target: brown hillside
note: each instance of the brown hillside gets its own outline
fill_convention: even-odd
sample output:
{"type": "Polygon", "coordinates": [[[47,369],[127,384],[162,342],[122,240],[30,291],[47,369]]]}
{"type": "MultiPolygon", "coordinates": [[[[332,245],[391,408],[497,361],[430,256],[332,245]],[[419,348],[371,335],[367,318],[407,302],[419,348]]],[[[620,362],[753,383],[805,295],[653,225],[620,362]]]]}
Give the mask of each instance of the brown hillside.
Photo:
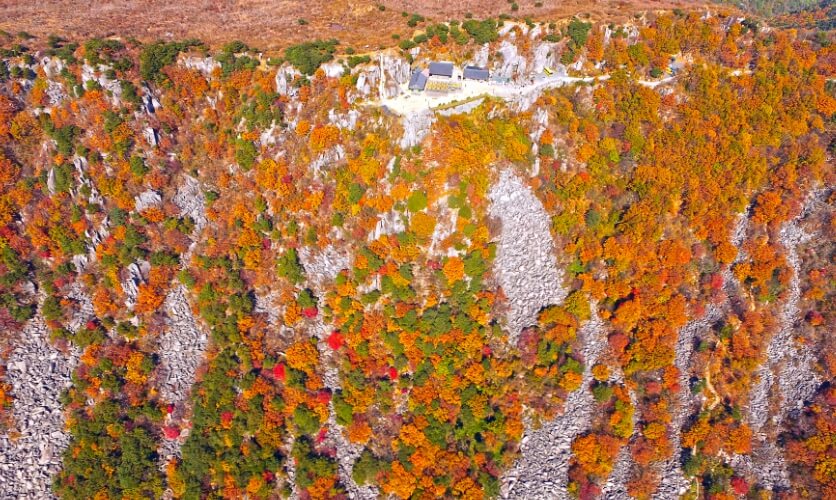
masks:
{"type": "Polygon", "coordinates": [[[134,37],[141,40],[197,38],[215,45],[237,39],[265,49],[282,47],[296,42],[318,38],[334,38],[361,47],[373,48],[381,44],[391,45],[391,34],[411,35],[413,28],[408,27],[402,12],[417,12],[431,20],[463,19],[470,12],[476,19],[507,13],[515,17],[552,18],[587,14],[616,21],[637,12],[699,5],[703,3],[684,0],[593,0],[543,1],[539,8],[534,0],[518,0],[519,10],[513,13],[508,0],[463,0],[452,2],[445,0],[406,1],[402,0],[310,0],[306,1],[268,0],[189,0],[182,1],[138,0],[95,1],[91,0],[43,0],[36,2],[24,2],[17,0],[0,0],[0,28],[12,33],[24,31],[40,36],[55,34],[78,38],[104,36],[134,37]],[[378,8],[381,4],[387,8],[383,12],[378,8]],[[299,19],[304,19],[308,24],[301,25],[299,19]]]}

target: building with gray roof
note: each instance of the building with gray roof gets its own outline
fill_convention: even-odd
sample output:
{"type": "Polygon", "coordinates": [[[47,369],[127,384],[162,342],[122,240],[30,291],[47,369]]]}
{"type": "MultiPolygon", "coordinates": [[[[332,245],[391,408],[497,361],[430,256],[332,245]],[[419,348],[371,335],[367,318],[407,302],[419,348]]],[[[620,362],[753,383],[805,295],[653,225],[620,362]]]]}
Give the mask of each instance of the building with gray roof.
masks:
{"type": "Polygon", "coordinates": [[[414,90],[423,91],[425,88],[428,80],[428,76],[425,72],[420,69],[415,69],[412,74],[408,86],[408,90],[414,90]]]}
{"type": "Polygon", "coordinates": [[[465,66],[463,70],[463,77],[466,79],[488,81],[490,77],[490,73],[487,69],[475,66],[465,66]]]}
{"type": "Polygon", "coordinates": [[[447,62],[430,62],[429,67],[429,76],[437,76],[452,77],[453,75],[454,67],[453,63],[447,62]]]}

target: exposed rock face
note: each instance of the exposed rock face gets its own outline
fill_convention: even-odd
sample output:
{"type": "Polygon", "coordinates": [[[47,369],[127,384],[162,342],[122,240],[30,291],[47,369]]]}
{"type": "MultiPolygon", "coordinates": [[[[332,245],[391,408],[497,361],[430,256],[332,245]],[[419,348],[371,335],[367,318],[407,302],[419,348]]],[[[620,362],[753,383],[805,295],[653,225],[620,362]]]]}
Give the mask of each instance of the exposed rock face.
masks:
{"type": "Polygon", "coordinates": [[[380,54],[371,64],[359,66],[356,88],[361,95],[367,97],[372,95],[373,90],[378,89],[379,98],[383,99],[397,96],[400,92],[399,86],[409,81],[410,73],[410,65],[405,59],[389,54],[380,54]]]}
{"type": "MultiPolygon", "coordinates": [[[[771,490],[787,481],[786,464],[780,452],[767,437],[764,428],[769,418],[769,395],[773,382],[773,375],[768,361],[755,370],[755,382],[751,389],[746,413],[747,420],[753,431],[753,456],[737,456],[730,462],[735,469],[756,476],[760,485],[771,490]]],[[[749,226],[749,216],[748,212],[739,216],[731,237],[731,242],[739,251],[733,263],[722,271],[725,292],[732,306],[740,311],[744,309],[741,285],[730,269],[736,264],[747,257],[741,246],[749,226]]]]}
{"type": "Polygon", "coordinates": [[[85,86],[87,81],[93,81],[97,83],[104,89],[108,91],[114,104],[121,104],[122,89],[118,80],[111,80],[105,76],[108,70],[113,69],[106,65],[100,65],[93,67],[85,63],[82,67],[81,81],[85,86]]]}
{"type": "Polygon", "coordinates": [[[748,209],[745,213],[739,214],[730,238],[730,242],[738,251],[737,255],[732,263],[721,271],[723,282],[724,291],[727,297],[733,304],[737,304],[740,299],[740,283],[732,272],[732,268],[744,258],[745,254],[742,245],[749,227],[750,217],[748,209]]]}
{"type": "Polygon", "coordinates": [[[539,24],[535,25],[528,34],[528,37],[532,40],[533,40],[539,37],[544,30],[543,25],[539,24]]]}
{"type": "Polygon", "coordinates": [[[207,222],[205,211],[205,200],[198,181],[191,176],[187,176],[174,197],[173,201],[180,209],[180,217],[187,216],[191,217],[195,224],[194,232],[198,235],[207,222]]]}
{"type": "MultiPolygon", "coordinates": [[[[166,418],[171,423],[179,426],[178,419],[182,416],[191,388],[194,383],[196,371],[203,359],[208,340],[206,332],[201,329],[194,316],[187,298],[187,292],[184,286],[178,285],[171,290],[166,297],[164,305],[166,313],[166,330],[159,340],[158,353],[160,361],[160,394],[162,399],[174,405],[175,411],[166,418]]],[[[164,439],[159,450],[160,466],[163,467],[169,458],[180,455],[182,439],[188,436],[188,427],[181,432],[180,439],[164,439]]]]}
{"type": "Polygon", "coordinates": [[[172,403],[178,404],[186,400],[194,379],[196,370],[202,359],[208,340],[207,335],[198,324],[193,314],[187,298],[187,291],[183,285],[178,285],[171,290],[166,297],[164,306],[167,314],[166,320],[167,330],[159,339],[159,353],[163,376],[160,388],[160,394],[163,399],[172,403]]]}
{"type": "Polygon", "coordinates": [[[158,99],[154,90],[147,83],[143,83],[142,86],[143,95],[142,98],[143,105],[147,114],[152,115],[161,108],[161,104],[158,99]]]}
{"type": "Polygon", "coordinates": [[[279,308],[275,305],[278,303],[279,295],[277,292],[270,292],[266,293],[255,293],[255,303],[254,312],[260,314],[266,314],[268,325],[274,326],[277,330],[281,330],[283,327],[282,318],[279,313],[279,308]]]}
{"type": "Polygon", "coordinates": [[[401,149],[408,149],[421,143],[428,134],[435,119],[431,111],[427,110],[406,115],[403,119],[403,135],[399,143],[401,149]]]}
{"type": "Polygon", "coordinates": [[[90,297],[80,283],[75,282],[71,286],[71,288],[67,296],[78,304],[71,318],[66,326],[71,332],[75,333],[83,327],[90,319],[95,317],[92,301],[90,297]]]}
{"type": "Polygon", "coordinates": [[[516,33],[513,31],[515,27],[519,30],[522,35],[526,35],[529,31],[529,28],[527,24],[521,22],[511,21],[506,21],[498,30],[498,34],[502,37],[509,34],[509,38],[514,39],[516,38],[516,33]]]}
{"type": "Polygon", "coordinates": [[[791,418],[815,392],[821,382],[819,375],[813,370],[814,356],[808,346],[798,344],[793,337],[800,318],[799,302],[801,295],[800,275],[801,265],[797,247],[813,237],[802,230],[800,222],[814,210],[819,209],[827,189],[810,193],[800,214],[785,224],[780,230],[779,238],[787,253],[787,263],[792,271],[786,297],[779,313],[779,330],[770,340],[766,351],[767,359],[757,372],[759,377],[750,394],[748,417],[753,430],[756,443],[753,455],[754,471],[760,484],[768,489],[785,488],[789,486],[789,476],[782,452],[767,434],[770,429],[780,429],[785,418],[791,418]],[[777,383],[780,411],[770,419],[769,402],[777,383]]]}
{"type": "Polygon", "coordinates": [[[600,498],[607,499],[618,499],[631,498],[628,492],[627,484],[629,480],[630,472],[630,468],[633,462],[628,446],[624,446],[619,452],[615,460],[612,472],[603,487],[600,498]]]}
{"type": "Polygon", "coordinates": [[[485,68],[488,64],[489,52],[489,45],[484,43],[480,48],[475,54],[472,64],[476,66],[485,68]]]}
{"type": "Polygon", "coordinates": [[[789,484],[789,475],[786,462],[782,450],[777,447],[773,442],[766,440],[755,445],[752,453],[753,471],[758,480],[758,484],[765,489],[772,491],[787,488],[789,484]]]}
{"type": "Polygon", "coordinates": [[[340,162],[345,159],[345,150],[342,144],[338,144],[322,153],[311,162],[309,169],[319,176],[323,169],[330,165],[340,162]]]}
{"type": "Polygon", "coordinates": [[[359,74],[355,86],[358,91],[364,96],[369,96],[373,87],[372,82],[372,78],[376,79],[379,78],[379,70],[372,69],[368,72],[364,72],[359,74]]]}
{"type": "MultiPolygon", "coordinates": [[[[629,497],[628,490],[628,483],[631,478],[631,467],[634,463],[628,446],[624,445],[617,456],[612,470],[610,474],[602,488],[601,498],[610,499],[620,499],[629,497]]],[[[614,382],[620,384],[624,384],[625,380],[623,372],[620,367],[615,366],[610,376],[609,382],[614,382]]],[[[638,399],[634,390],[628,388],[628,394],[633,408],[638,408],[638,399]]],[[[639,411],[633,411],[632,422],[633,434],[630,439],[635,436],[639,417],[639,411]]],[[[600,335],[603,341],[606,342],[606,332],[602,332],[600,335]]]]}
{"type": "Polygon", "coordinates": [[[516,46],[507,40],[503,40],[498,50],[502,57],[502,63],[495,69],[495,73],[500,76],[513,79],[518,76],[526,73],[528,61],[525,57],[519,54],[516,46]]]}
{"type": "Polygon", "coordinates": [[[123,280],[121,284],[125,297],[125,304],[128,309],[132,309],[136,303],[139,285],[145,282],[145,277],[150,270],[150,264],[145,261],[139,261],[129,264],[125,271],[127,277],[123,280]]]}
{"type": "Polygon", "coordinates": [[[801,220],[809,214],[817,200],[824,192],[811,193],[800,215],[784,225],[780,232],[780,240],[787,253],[787,262],[793,272],[788,285],[787,296],[780,314],[780,331],[772,340],[767,349],[767,355],[771,364],[781,363],[779,382],[782,400],[781,409],[781,417],[801,409],[805,401],[811,398],[821,381],[820,377],[813,369],[814,357],[809,347],[799,345],[793,338],[793,333],[796,329],[800,320],[799,302],[801,297],[801,287],[800,282],[801,264],[798,252],[798,246],[810,240],[812,235],[803,231],[800,226],[801,220]]]}
{"type": "Polygon", "coordinates": [[[330,109],[328,115],[328,119],[330,123],[342,129],[352,130],[356,128],[359,115],[359,111],[352,109],[345,113],[337,113],[334,109],[330,109]]]}
{"type": "Polygon", "coordinates": [[[571,457],[571,444],[575,438],[587,430],[592,419],[595,408],[594,399],[589,387],[592,379],[591,369],[607,346],[604,324],[597,315],[597,307],[592,303],[593,317],[578,330],[578,336],[582,344],[585,366],[582,385],[567,397],[563,414],[537,429],[526,428],[521,444],[521,457],[509,472],[503,477],[502,498],[552,499],[557,498],[570,498],[567,490],[569,461],[571,457]]]}
{"type": "Polygon", "coordinates": [[[327,282],[335,279],[341,270],[346,269],[350,267],[350,262],[348,254],[336,249],[334,246],[330,245],[316,254],[310,247],[303,247],[299,252],[299,257],[303,265],[307,277],[310,282],[318,287],[322,286],[327,282]]]}
{"type": "Polygon", "coordinates": [[[497,254],[494,264],[494,275],[509,301],[510,309],[507,319],[507,326],[510,342],[515,343],[521,329],[536,323],[536,315],[541,308],[547,305],[560,303],[568,293],[561,287],[562,275],[557,269],[554,251],[554,244],[550,231],[550,220],[541,203],[526,185],[511,170],[504,170],[488,195],[490,202],[489,215],[501,222],[497,254]]]}
{"type": "MultiPolygon", "coordinates": [[[[380,497],[375,487],[357,485],[352,476],[353,467],[363,450],[363,445],[353,444],[345,437],[342,426],[337,423],[333,399],[329,404],[329,412],[325,442],[335,448],[340,479],[347,489],[350,498],[361,499],[371,499],[380,497]]],[[[324,298],[323,287],[336,278],[339,272],[349,266],[349,256],[329,245],[324,251],[316,253],[308,247],[300,249],[299,257],[307,275],[308,283],[319,298],[319,306],[324,307],[324,298]]],[[[333,329],[322,320],[322,315],[317,315],[312,321],[312,332],[318,340],[317,345],[321,360],[320,374],[322,373],[324,385],[333,393],[341,388],[338,368],[333,349],[328,346],[326,341],[333,329]]]]}
{"type": "Polygon", "coordinates": [[[546,67],[554,68],[557,64],[556,53],[556,43],[544,42],[538,44],[534,51],[532,65],[532,71],[536,74],[542,73],[546,67]]]}
{"type": "Polygon", "coordinates": [[[353,467],[355,463],[362,453],[363,447],[364,446],[350,443],[343,433],[342,427],[337,423],[333,400],[329,404],[329,414],[326,441],[335,447],[338,466],[339,475],[349,494],[349,498],[354,499],[368,499],[368,500],[380,498],[380,494],[377,488],[369,485],[358,485],[352,477],[353,467]]]}
{"type": "Polygon", "coordinates": [[[51,196],[55,193],[55,172],[54,167],[49,169],[47,176],[47,188],[51,196]]]}
{"type": "MultiPolygon", "coordinates": [[[[731,234],[730,241],[739,251],[733,263],[721,271],[726,297],[722,303],[710,306],[703,317],[691,321],[680,330],[675,350],[675,365],[680,372],[679,382],[680,388],[678,404],[673,414],[671,439],[674,450],[680,450],[681,430],[688,417],[699,409],[699,402],[689,389],[690,381],[690,362],[696,340],[706,332],[728,312],[729,308],[738,304],[740,300],[740,286],[730,268],[745,257],[741,246],[746,236],[749,224],[749,215],[748,211],[739,215],[731,234]]],[[[678,456],[676,453],[664,463],[662,480],[654,498],[678,498],[688,485],[680,466],[678,456]]]]}
{"type": "Polygon", "coordinates": [[[57,57],[41,57],[40,64],[43,69],[47,77],[51,78],[55,78],[59,76],[61,72],[65,67],[64,61],[57,57]]]}
{"type": "Polygon", "coordinates": [[[539,152],[539,141],[548,126],[548,113],[542,108],[537,108],[534,112],[533,117],[534,127],[530,133],[529,136],[532,142],[532,155],[535,157],[530,174],[531,177],[536,177],[539,173],[541,164],[541,160],[538,154],[539,152]]]}
{"type": "Polygon", "coordinates": [[[368,240],[372,241],[377,239],[384,235],[396,234],[404,231],[406,227],[401,213],[393,209],[385,213],[378,214],[378,220],[374,230],[369,233],[368,240]]]}
{"type": "MultiPolygon", "coordinates": [[[[451,236],[456,231],[458,216],[458,211],[450,208],[446,197],[438,201],[437,212],[437,223],[434,229],[428,253],[435,256],[440,256],[444,255],[441,251],[444,240],[451,236]]],[[[454,248],[449,248],[448,253],[454,255],[457,253],[454,248]]]]}
{"type": "Polygon", "coordinates": [[[52,498],[51,488],[52,476],[61,469],[61,455],[71,439],[66,432],[62,405],[59,399],[62,391],[71,385],[71,374],[77,362],[79,353],[73,349],[68,355],[50,345],[47,328],[41,317],[37,315],[24,329],[20,344],[12,351],[7,364],[7,381],[11,384],[14,395],[12,412],[16,425],[17,438],[7,434],[0,436],[0,490],[3,498],[35,499],[52,498]]]}
{"type": "Polygon", "coordinates": [[[301,73],[293,67],[289,65],[283,65],[277,72],[275,79],[276,85],[276,92],[281,95],[285,95],[290,97],[294,97],[298,94],[298,89],[294,87],[292,83],[297,77],[301,76],[301,73]]]}
{"type": "Polygon", "coordinates": [[[143,134],[146,141],[150,146],[154,147],[158,146],[159,142],[159,136],[158,131],[150,127],[144,128],[143,134]]]}
{"type": "Polygon", "coordinates": [[[102,204],[104,201],[95,184],[91,181],[87,175],[88,165],[87,159],[83,157],[77,157],[73,159],[73,163],[78,175],[78,189],[73,189],[72,194],[74,198],[80,197],[81,187],[86,187],[90,193],[87,200],[90,203],[102,204]]]}
{"type": "Polygon", "coordinates": [[[509,102],[512,109],[518,112],[527,111],[541,96],[543,89],[542,87],[534,87],[513,97],[509,102]]]}
{"type": "Polygon", "coordinates": [[[215,69],[218,69],[222,66],[212,56],[203,57],[189,56],[182,59],[182,63],[186,68],[199,71],[208,77],[212,74],[215,69]]]}
{"type": "Polygon", "coordinates": [[[332,61],[321,65],[321,69],[324,71],[325,75],[329,78],[338,78],[342,76],[346,68],[340,64],[336,62],[332,61]]]}
{"type": "Polygon", "coordinates": [[[66,93],[63,86],[59,83],[53,80],[49,80],[48,85],[46,92],[49,99],[49,106],[56,106],[67,97],[66,93]]]}
{"type": "Polygon", "coordinates": [[[197,240],[207,222],[205,211],[205,199],[199,183],[194,177],[187,176],[183,184],[179,187],[177,192],[173,199],[173,203],[180,209],[180,217],[189,216],[194,222],[194,227],[192,236],[194,240],[182,257],[182,264],[187,264],[195,247],[197,240]]]}
{"type": "MultiPolygon", "coordinates": [[[[673,450],[681,450],[681,430],[687,418],[699,408],[699,402],[690,389],[690,365],[696,339],[704,332],[708,332],[716,322],[723,318],[724,309],[715,305],[710,305],[702,317],[691,321],[681,328],[679,334],[675,348],[675,358],[674,363],[679,371],[679,379],[680,389],[676,406],[672,411],[671,434],[671,445],[673,450]]],[[[687,489],[688,483],[680,467],[679,454],[676,452],[664,462],[661,482],[653,497],[660,499],[679,498],[687,489]]]]}

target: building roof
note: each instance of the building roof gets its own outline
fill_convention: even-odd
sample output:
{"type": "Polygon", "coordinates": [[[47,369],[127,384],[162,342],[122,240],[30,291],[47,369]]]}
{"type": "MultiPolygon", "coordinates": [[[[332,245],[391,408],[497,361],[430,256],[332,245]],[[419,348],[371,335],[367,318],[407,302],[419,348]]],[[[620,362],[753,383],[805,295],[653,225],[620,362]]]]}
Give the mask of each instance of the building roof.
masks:
{"type": "Polygon", "coordinates": [[[449,62],[430,62],[429,67],[429,72],[430,76],[436,75],[443,76],[452,77],[453,73],[454,65],[449,62]]]}
{"type": "Polygon", "coordinates": [[[412,74],[408,86],[409,90],[424,90],[428,79],[428,77],[424,72],[419,69],[415,69],[412,74]]]}
{"type": "Polygon", "coordinates": [[[463,71],[463,75],[465,79],[484,80],[488,80],[490,75],[487,69],[475,66],[465,66],[463,71]]]}

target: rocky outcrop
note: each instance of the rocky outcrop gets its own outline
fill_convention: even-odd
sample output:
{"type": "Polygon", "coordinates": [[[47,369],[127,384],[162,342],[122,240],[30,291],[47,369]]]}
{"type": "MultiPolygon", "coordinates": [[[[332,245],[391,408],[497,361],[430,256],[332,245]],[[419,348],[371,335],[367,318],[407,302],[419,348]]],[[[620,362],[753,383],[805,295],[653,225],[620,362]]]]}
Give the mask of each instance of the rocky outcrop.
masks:
{"type": "Polygon", "coordinates": [[[500,45],[498,51],[502,58],[502,62],[494,69],[494,73],[501,77],[513,79],[526,74],[527,70],[528,62],[526,58],[518,53],[517,46],[507,40],[503,40],[500,45]]]}
{"type": "Polygon", "coordinates": [[[571,457],[571,445],[575,438],[588,430],[595,411],[595,403],[590,388],[592,379],[591,368],[598,360],[607,345],[604,325],[597,314],[597,306],[592,304],[593,316],[578,331],[578,338],[581,344],[585,367],[581,386],[569,394],[565,403],[563,414],[539,428],[532,429],[529,422],[521,442],[521,457],[502,479],[502,498],[550,499],[570,497],[567,490],[569,462],[571,457]]]}
{"type": "Polygon", "coordinates": [[[819,197],[823,195],[824,191],[811,193],[800,215],[783,226],[778,237],[786,251],[788,264],[793,272],[787,288],[787,294],[780,315],[780,330],[773,338],[767,349],[767,356],[773,366],[780,364],[778,378],[781,395],[781,415],[785,416],[802,408],[805,401],[810,399],[821,382],[820,376],[813,370],[814,357],[810,347],[798,344],[793,337],[801,318],[799,304],[801,297],[801,287],[800,282],[801,264],[798,252],[798,247],[812,238],[812,234],[805,232],[799,224],[808,215],[819,197]]]}
{"type": "Polygon", "coordinates": [[[154,91],[149,84],[143,82],[142,87],[143,94],[142,95],[142,101],[145,111],[148,115],[152,115],[161,108],[161,104],[158,99],[154,91]]]}
{"type": "Polygon", "coordinates": [[[60,83],[49,79],[46,93],[48,98],[48,102],[49,106],[55,106],[61,103],[65,99],[67,98],[67,94],[64,89],[64,86],[60,83]]]}
{"type": "Polygon", "coordinates": [[[273,326],[278,329],[283,325],[282,318],[280,314],[279,301],[279,294],[272,291],[270,292],[264,293],[255,292],[255,303],[254,312],[258,314],[262,314],[266,316],[267,320],[267,324],[273,326]]]}
{"type": "Polygon", "coordinates": [[[754,432],[754,471],[761,486],[771,490],[788,487],[789,475],[783,455],[769,435],[770,430],[777,432],[781,429],[784,421],[803,408],[805,402],[811,398],[822,381],[814,369],[814,354],[809,346],[796,343],[794,334],[800,320],[799,302],[801,297],[800,273],[801,265],[797,247],[811,239],[812,235],[804,231],[801,226],[802,221],[821,204],[827,189],[810,192],[800,213],[780,229],[779,240],[786,252],[786,260],[792,272],[785,297],[779,313],[779,330],[771,339],[766,350],[767,359],[757,372],[758,379],[750,392],[748,418],[754,432]],[[770,417],[770,400],[774,394],[780,402],[779,411],[770,417]]]}
{"type": "Polygon", "coordinates": [[[334,109],[330,109],[328,115],[328,122],[342,129],[353,130],[356,128],[359,116],[359,111],[352,109],[344,113],[337,113],[334,109]]]}
{"type": "Polygon", "coordinates": [[[82,67],[81,81],[85,86],[88,81],[94,81],[104,89],[107,90],[113,103],[117,105],[121,103],[122,88],[119,80],[112,80],[105,76],[111,68],[106,65],[100,65],[93,67],[85,63],[82,67]]]}
{"type": "Polygon", "coordinates": [[[316,176],[320,176],[325,168],[340,162],[346,158],[345,148],[340,144],[338,144],[323,152],[312,161],[308,169],[313,172],[316,176]]]}
{"type": "Polygon", "coordinates": [[[45,75],[49,78],[56,78],[60,76],[62,70],[66,67],[63,60],[57,57],[51,57],[45,56],[40,59],[40,64],[44,71],[45,75]]]}
{"type": "Polygon", "coordinates": [[[150,270],[150,264],[146,261],[137,261],[127,266],[124,272],[127,275],[121,283],[122,288],[125,296],[125,304],[126,308],[131,309],[135,306],[139,289],[139,285],[145,282],[145,278],[150,270]]]}
{"type": "Polygon", "coordinates": [[[276,87],[276,92],[280,95],[291,97],[295,97],[298,93],[298,89],[293,85],[293,81],[302,74],[292,66],[288,65],[284,65],[278,69],[275,79],[276,87]]]}
{"type": "Polygon", "coordinates": [[[194,228],[192,234],[193,241],[187,250],[182,256],[181,261],[184,265],[188,264],[199,237],[207,223],[207,219],[205,209],[205,199],[199,183],[194,177],[187,176],[182,184],[178,189],[173,199],[173,203],[180,209],[180,217],[190,217],[194,223],[194,228]]]}
{"type": "Polygon", "coordinates": [[[435,120],[434,116],[430,110],[426,110],[405,115],[402,123],[403,129],[403,134],[399,142],[399,146],[403,149],[408,149],[420,144],[429,133],[435,120]]]}
{"type": "Polygon", "coordinates": [[[205,211],[205,199],[199,183],[194,177],[186,176],[184,182],[178,189],[172,201],[180,210],[180,217],[188,216],[194,221],[194,233],[199,234],[205,226],[207,222],[205,211]]]}
{"type": "Polygon", "coordinates": [[[161,367],[160,395],[167,402],[179,404],[185,401],[193,384],[196,370],[202,359],[209,337],[196,321],[187,298],[187,291],[183,285],[177,285],[167,294],[164,304],[166,315],[166,332],[160,337],[158,353],[161,367]]]}
{"type": "Polygon", "coordinates": [[[65,423],[60,396],[63,390],[71,385],[71,374],[77,362],[79,353],[75,350],[65,353],[50,345],[48,330],[41,317],[37,316],[26,325],[19,343],[8,357],[6,379],[11,386],[14,397],[12,412],[16,428],[0,437],[0,490],[3,498],[40,499],[53,497],[51,490],[52,476],[61,469],[61,455],[71,440],[65,429],[65,423]]]}
{"type": "Polygon", "coordinates": [[[92,301],[89,295],[82,284],[74,282],[66,296],[76,304],[71,318],[66,326],[68,330],[74,333],[81,329],[89,320],[95,317],[92,301]]]}
{"type": "Polygon", "coordinates": [[[328,78],[337,78],[341,77],[344,73],[346,69],[344,65],[334,61],[322,64],[320,67],[328,78]]]}
{"type": "Polygon", "coordinates": [[[611,472],[602,489],[600,498],[605,499],[621,499],[630,498],[627,485],[630,477],[630,470],[633,462],[628,445],[624,446],[619,452],[617,456],[611,472]]]}
{"type": "Polygon", "coordinates": [[[472,65],[479,67],[486,68],[488,64],[489,54],[489,44],[484,44],[476,52],[472,61],[472,65]]]}
{"type": "Polygon", "coordinates": [[[317,252],[309,247],[304,247],[299,250],[299,257],[305,270],[308,281],[318,287],[323,287],[326,283],[335,279],[341,270],[350,268],[350,259],[347,253],[339,250],[332,245],[328,245],[325,249],[317,252]]]}
{"type": "Polygon", "coordinates": [[[532,144],[532,154],[535,158],[529,176],[534,177],[540,173],[541,160],[539,154],[539,145],[538,143],[543,134],[548,127],[548,112],[542,108],[538,108],[534,111],[532,120],[533,122],[532,130],[529,134],[532,144]]]}
{"type": "Polygon", "coordinates": [[[548,67],[553,69],[558,65],[557,54],[557,47],[555,43],[547,42],[542,42],[536,46],[533,52],[532,69],[533,73],[538,74],[543,73],[545,68],[548,67]]]}
{"type": "Polygon", "coordinates": [[[488,195],[490,201],[489,216],[500,221],[501,227],[499,234],[497,254],[492,272],[507,298],[510,310],[506,319],[506,324],[510,342],[514,345],[521,330],[536,323],[536,315],[543,306],[560,303],[568,292],[561,286],[562,274],[557,269],[554,244],[550,231],[550,220],[542,204],[525,184],[510,170],[503,170],[488,195]]]}
{"type": "MultiPolygon", "coordinates": [[[[724,309],[715,305],[710,305],[703,316],[689,322],[680,329],[675,349],[675,355],[674,364],[679,372],[679,382],[680,388],[675,406],[672,411],[671,432],[671,446],[673,450],[681,450],[681,430],[688,417],[699,409],[700,402],[690,390],[690,368],[694,347],[697,339],[707,334],[715,323],[723,318],[724,309]]],[[[689,483],[685,477],[680,466],[679,453],[675,452],[663,464],[662,480],[653,497],[659,499],[668,499],[679,498],[687,489],[689,483]]]]}
{"type": "Polygon", "coordinates": [[[166,435],[158,451],[161,469],[165,466],[169,459],[180,456],[182,442],[188,436],[189,426],[182,419],[187,413],[188,398],[195,379],[196,371],[203,359],[208,342],[208,336],[195,319],[188,301],[186,287],[177,284],[167,295],[164,304],[166,330],[159,339],[157,351],[160,363],[158,375],[160,395],[162,400],[173,406],[166,416],[166,425],[172,428],[182,428],[180,434],[173,437],[166,435]]]}
{"type": "Polygon", "coordinates": [[[395,234],[403,232],[406,228],[402,214],[393,209],[387,212],[378,214],[378,220],[374,229],[368,234],[368,241],[373,241],[384,235],[395,234]]]}
{"type": "Polygon", "coordinates": [[[143,131],[143,136],[145,139],[147,144],[153,147],[157,147],[159,144],[159,132],[155,129],[151,127],[146,127],[143,131]]]}
{"type": "Polygon", "coordinates": [[[401,85],[408,82],[411,73],[409,63],[403,58],[386,53],[378,55],[370,64],[358,66],[357,75],[356,89],[363,97],[369,97],[373,95],[373,91],[377,89],[380,99],[392,98],[399,94],[401,85]]]}
{"type": "MultiPolygon", "coordinates": [[[[444,241],[456,231],[458,216],[458,211],[449,207],[446,196],[438,201],[436,208],[436,218],[437,222],[433,232],[428,250],[429,255],[440,256],[444,255],[441,250],[444,241]]],[[[457,253],[455,249],[449,248],[448,252],[453,255],[457,253]]]]}
{"type": "MultiPolygon", "coordinates": [[[[329,403],[329,413],[324,444],[332,446],[336,451],[336,457],[340,479],[348,491],[350,498],[361,499],[379,498],[379,494],[376,488],[369,486],[360,486],[353,480],[352,473],[354,464],[362,452],[364,446],[351,443],[345,436],[343,429],[337,422],[333,399],[329,403]]],[[[318,252],[308,247],[302,248],[298,254],[304,269],[310,287],[319,298],[320,309],[324,306],[324,290],[328,283],[334,280],[340,271],[349,266],[349,256],[331,246],[318,252]]],[[[327,339],[334,329],[323,321],[322,315],[318,314],[311,322],[310,331],[318,340],[317,345],[320,355],[320,369],[325,387],[333,393],[341,388],[339,373],[335,351],[328,346],[327,339]]]]}
{"type": "MultiPolygon", "coordinates": [[[[548,127],[549,118],[548,112],[544,109],[539,107],[534,110],[532,119],[533,123],[532,131],[528,134],[531,140],[534,148],[536,148],[539,141],[542,135],[548,127]]],[[[534,149],[533,153],[537,155],[537,149],[534,149]]]]}
{"type": "MultiPolygon", "coordinates": [[[[740,286],[731,270],[734,264],[745,258],[742,247],[749,225],[749,211],[738,215],[730,236],[730,243],[738,249],[738,254],[730,266],[726,266],[721,272],[725,297],[721,304],[711,304],[702,318],[692,320],[680,330],[675,349],[675,365],[679,371],[679,387],[678,400],[673,412],[671,440],[675,451],[681,448],[681,431],[689,416],[698,410],[701,403],[690,390],[691,373],[690,368],[694,347],[698,339],[707,335],[711,328],[727,314],[730,308],[742,300],[740,286]]],[[[678,498],[689,485],[681,469],[678,454],[674,453],[663,465],[663,476],[654,498],[678,498]]]]}
{"type": "Polygon", "coordinates": [[[214,71],[221,68],[221,64],[212,57],[210,56],[203,57],[191,56],[187,56],[182,59],[182,64],[187,68],[201,72],[206,77],[211,76],[214,71]]]}

